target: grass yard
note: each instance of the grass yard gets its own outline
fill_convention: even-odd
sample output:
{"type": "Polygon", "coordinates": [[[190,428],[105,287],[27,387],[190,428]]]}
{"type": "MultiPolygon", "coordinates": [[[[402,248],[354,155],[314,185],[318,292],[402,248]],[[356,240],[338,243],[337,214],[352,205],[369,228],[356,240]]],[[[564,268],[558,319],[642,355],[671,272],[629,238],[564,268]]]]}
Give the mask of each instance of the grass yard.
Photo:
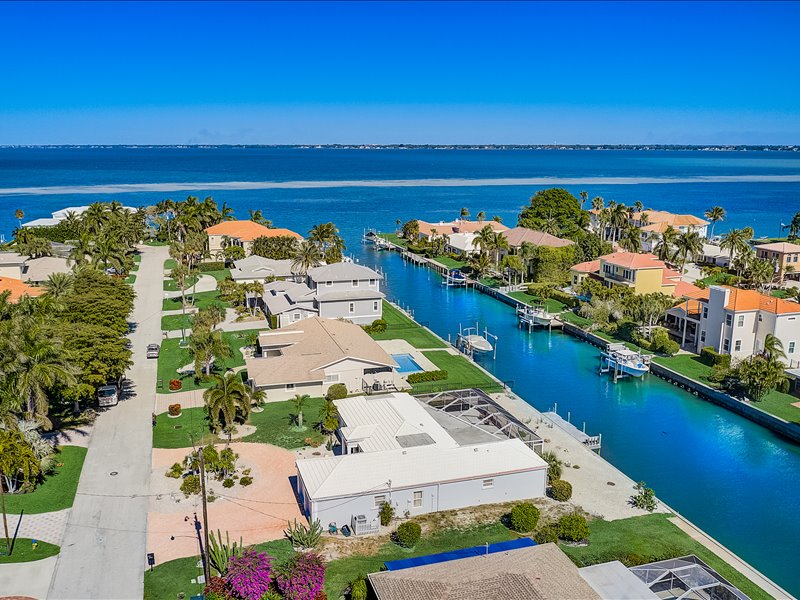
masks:
{"type": "Polygon", "coordinates": [[[800,408],[791,405],[800,401],[797,397],[776,390],[772,390],[761,402],[753,403],[754,406],[787,421],[800,424],[800,408]]]}
{"type": "Polygon", "coordinates": [[[136,275],[135,273],[131,273],[125,278],[125,283],[130,284],[131,284],[135,283],[136,279],[136,275]]]}
{"type": "Polygon", "coordinates": [[[407,241],[396,233],[379,233],[378,235],[386,240],[404,248],[407,247],[407,241]]]}
{"type": "MultiPolygon", "coordinates": [[[[163,285],[163,291],[180,291],[176,281],[168,278],[164,280],[163,285]]],[[[186,283],[187,291],[197,282],[198,278],[197,274],[191,274],[186,279],[186,283]]]]}
{"type": "Polygon", "coordinates": [[[506,284],[502,279],[498,279],[493,277],[484,277],[479,280],[479,283],[488,287],[494,288],[498,288],[506,284]]]}
{"type": "Polygon", "coordinates": [[[374,556],[355,555],[332,561],[327,566],[325,585],[325,591],[329,599],[339,598],[343,591],[354,578],[360,575],[381,570],[384,562],[388,561],[444,552],[478,545],[515,539],[520,537],[498,522],[474,527],[466,529],[446,529],[422,538],[412,552],[405,551],[395,544],[388,541],[374,556]]]}
{"type": "Polygon", "coordinates": [[[180,330],[182,328],[189,330],[191,329],[192,321],[192,314],[187,314],[185,315],[181,314],[179,315],[169,315],[161,317],[161,327],[162,331],[180,330]]]}
{"type": "Polygon", "coordinates": [[[628,566],[691,554],[695,554],[754,600],[769,598],[769,596],[732,567],[667,520],[670,515],[654,514],[613,521],[594,520],[589,523],[590,533],[588,546],[576,547],[560,544],[561,548],[577,566],[582,567],[614,560],[619,560],[628,566]]]}
{"type": "Polygon", "coordinates": [[[170,271],[176,268],[178,264],[176,260],[172,258],[168,258],[170,259],[165,260],[163,267],[164,271],[170,271]]]}
{"type": "Polygon", "coordinates": [[[462,260],[452,258],[451,256],[441,255],[443,256],[438,256],[432,259],[450,269],[459,269],[467,265],[467,262],[462,260]]]}
{"type": "MultiPolygon", "coordinates": [[[[511,297],[528,305],[537,305],[542,302],[538,296],[529,294],[527,291],[515,291],[508,294],[511,297]]],[[[567,308],[566,305],[559,301],[552,298],[548,298],[545,304],[547,311],[551,313],[559,313],[563,311],[567,308]]]]}
{"type": "Polygon", "coordinates": [[[254,442],[270,444],[289,449],[296,449],[306,446],[305,439],[310,437],[317,442],[323,442],[325,438],[318,430],[312,427],[319,421],[319,413],[324,403],[324,398],[311,398],[303,408],[305,431],[294,431],[292,428],[296,411],[291,401],[269,402],[263,406],[264,411],[257,413],[251,413],[249,423],[257,428],[256,432],[241,440],[245,442],[254,442]]]}
{"type": "Polygon", "coordinates": [[[773,290],[771,293],[772,296],[777,298],[784,299],[792,297],[792,295],[788,290],[780,289],[776,289],[778,290],[773,290]]]}
{"type": "Polygon", "coordinates": [[[54,473],[46,477],[45,481],[36,488],[34,492],[26,494],[6,494],[5,502],[7,513],[18,514],[23,511],[28,514],[35,514],[61,510],[72,507],[87,449],[82,447],[74,446],[62,446],[57,457],[58,463],[64,465],[56,468],[54,473]]]}
{"type": "Polygon", "coordinates": [[[502,386],[462,355],[453,355],[445,351],[429,351],[422,353],[436,365],[438,369],[448,371],[448,377],[444,380],[414,384],[412,393],[416,394],[468,388],[478,388],[490,393],[503,390],[502,386]]]}
{"type": "Polygon", "coordinates": [[[225,268],[225,269],[214,270],[206,271],[201,271],[200,274],[205,275],[209,275],[213,277],[218,281],[220,281],[230,277],[230,269],[225,268]]]}
{"type": "Polygon", "coordinates": [[[59,554],[60,550],[59,546],[45,542],[37,541],[37,546],[34,550],[31,538],[17,538],[11,540],[11,551],[10,555],[5,555],[5,539],[0,539],[0,564],[5,564],[29,562],[40,560],[59,554]]]}
{"type": "Polygon", "coordinates": [[[166,413],[158,415],[156,425],[153,429],[153,448],[188,448],[196,444],[201,445],[218,441],[217,437],[211,433],[204,409],[200,408],[189,408],[182,410],[180,417],[172,418],[166,413]]]}
{"type": "MultiPolygon", "coordinates": [[[[212,386],[212,381],[208,380],[196,382],[193,375],[179,375],[177,370],[194,361],[188,349],[179,347],[179,339],[167,339],[162,341],[160,353],[158,360],[158,370],[157,393],[169,393],[169,379],[180,379],[183,385],[182,391],[206,388],[212,386]]],[[[261,330],[253,329],[233,332],[223,332],[222,336],[234,352],[231,358],[215,360],[215,371],[220,372],[230,368],[244,366],[245,362],[240,349],[248,344],[248,338],[261,330]]]]}
{"type": "MultiPolygon", "coordinates": [[[[192,584],[191,581],[204,573],[196,567],[200,556],[195,556],[172,560],[157,566],[152,570],[145,571],[144,580],[144,600],[155,600],[172,599],[182,597],[189,598],[202,593],[204,585],[200,584],[192,584]]],[[[285,540],[279,540],[256,545],[255,548],[266,553],[275,558],[277,562],[283,562],[295,553],[289,542],[285,540]]]]}
{"type": "MultiPolygon", "coordinates": [[[[215,290],[193,294],[188,289],[185,297],[188,302],[193,300],[193,305],[199,309],[208,307],[215,304],[228,308],[232,306],[229,302],[219,299],[219,292],[215,290]]],[[[180,297],[176,298],[168,298],[163,300],[162,307],[162,311],[179,310],[182,308],[180,297]]]]}
{"type": "Polygon", "coordinates": [[[699,356],[686,354],[682,354],[671,357],[654,357],[653,361],[677,372],[685,376],[715,388],[718,386],[708,380],[708,376],[711,372],[712,368],[702,362],[699,356]]]}
{"type": "Polygon", "coordinates": [[[383,318],[387,323],[387,330],[382,333],[376,333],[370,334],[373,339],[379,340],[404,339],[416,348],[446,348],[446,343],[426,329],[422,327],[388,302],[383,301],[383,318]]]}
{"type": "Polygon", "coordinates": [[[559,315],[559,318],[563,321],[577,326],[582,328],[586,328],[592,324],[591,320],[581,316],[575,312],[571,311],[566,311],[559,315]]]}

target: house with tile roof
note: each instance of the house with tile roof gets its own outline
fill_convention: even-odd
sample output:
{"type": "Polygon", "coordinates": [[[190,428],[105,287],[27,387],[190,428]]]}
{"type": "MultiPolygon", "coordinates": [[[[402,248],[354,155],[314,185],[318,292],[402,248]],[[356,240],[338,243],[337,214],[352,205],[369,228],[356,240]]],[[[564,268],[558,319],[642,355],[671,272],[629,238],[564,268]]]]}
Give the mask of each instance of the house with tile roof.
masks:
{"type": "Polygon", "coordinates": [[[443,235],[448,236],[455,233],[476,233],[488,225],[495,232],[503,232],[509,229],[506,225],[496,221],[471,221],[463,219],[457,219],[453,221],[434,223],[418,220],[419,228],[419,238],[426,239],[434,235],[438,236],[443,235]]]}
{"type": "Polygon", "coordinates": [[[9,301],[13,303],[18,302],[24,296],[36,297],[40,295],[44,292],[44,288],[35,287],[28,284],[17,278],[5,277],[0,277],[0,295],[9,293],[9,301]]]}
{"type": "Polygon", "coordinates": [[[735,360],[740,360],[761,352],[764,348],[764,340],[769,333],[781,341],[789,365],[796,365],[800,360],[800,304],[761,293],[755,290],[747,290],[726,286],[712,286],[707,289],[707,297],[699,297],[697,320],[699,332],[694,350],[697,354],[705,347],[713,347],[718,353],[729,354],[735,360]]]}
{"type": "MultiPolygon", "coordinates": [[[[651,210],[629,212],[628,224],[632,227],[639,227],[642,231],[642,251],[651,252],[666,229],[670,226],[679,233],[696,232],[703,238],[707,237],[707,230],[709,222],[693,215],[685,214],[677,214],[666,211],[651,210]]],[[[600,211],[595,208],[588,211],[590,215],[590,228],[595,231],[599,230],[601,226],[599,219],[600,211]]],[[[612,228],[606,223],[606,229],[609,234],[612,228]]]]}
{"type": "Polygon", "coordinates": [[[793,277],[800,276],[800,245],[787,242],[777,242],[775,243],[757,245],[755,249],[757,257],[772,262],[775,267],[776,276],[782,281],[786,276],[793,277]]]}
{"type": "Polygon", "coordinates": [[[250,220],[232,220],[230,221],[223,221],[204,230],[208,236],[209,244],[209,251],[212,257],[216,256],[224,247],[225,243],[242,247],[249,256],[253,240],[260,237],[291,237],[301,241],[304,237],[293,231],[282,228],[270,228],[250,220]]]}

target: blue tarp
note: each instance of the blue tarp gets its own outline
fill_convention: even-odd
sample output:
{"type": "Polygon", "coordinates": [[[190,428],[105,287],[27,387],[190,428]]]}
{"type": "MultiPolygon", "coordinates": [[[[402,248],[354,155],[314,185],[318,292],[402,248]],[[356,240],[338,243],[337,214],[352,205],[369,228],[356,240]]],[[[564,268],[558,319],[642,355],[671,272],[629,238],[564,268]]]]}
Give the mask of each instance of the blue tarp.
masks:
{"type": "Polygon", "coordinates": [[[519,539],[496,543],[488,545],[488,553],[486,544],[442,553],[392,561],[384,563],[387,570],[393,571],[425,565],[450,561],[475,556],[479,556],[534,546],[537,545],[531,538],[521,538],[519,539]]]}

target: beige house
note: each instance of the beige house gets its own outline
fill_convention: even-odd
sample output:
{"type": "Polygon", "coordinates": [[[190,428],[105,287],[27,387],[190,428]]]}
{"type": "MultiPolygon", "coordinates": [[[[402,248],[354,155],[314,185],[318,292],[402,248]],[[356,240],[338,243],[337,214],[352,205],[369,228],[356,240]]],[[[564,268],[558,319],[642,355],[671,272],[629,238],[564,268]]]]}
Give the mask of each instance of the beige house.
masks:
{"type": "Polygon", "coordinates": [[[14,252],[0,252],[0,277],[4,277],[16,279],[22,279],[24,268],[26,261],[26,257],[14,252]]]}
{"type": "Polygon", "coordinates": [[[503,232],[509,229],[506,225],[496,221],[472,221],[460,219],[454,221],[434,223],[418,220],[420,238],[425,239],[432,236],[449,236],[455,233],[476,233],[488,225],[495,232],[503,232]]]}
{"type": "Polygon", "coordinates": [[[269,401],[287,400],[298,394],[307,394],[313,397],[324,396],[331,384],[343,383],[350,394],[376,390],[395,390],[406,385],[396,373],[398,366],[392,357],[359,326],[345,321],[327,319],[314,316],[276,330],[264,331],[259,336],[256,357],[246,359],[246,367],[251,387],[266,391],[269,401]]]}
{"type": "Polygon", "coordinates": [[[293,237],[299,241],[303,239],[301,235],[288,229],[278,228],[269,228],[255,222],[247,220],[235,220],[231,221],[223,221],[204,230],[208,236],[210,253],[213,258],[224,248],[226,239],[228,245],[232,245],[242,247],[246,254],[250,254],[253,240],[260,237],[280,237],[284,236],[293,237]]]}
{"type": "Polygon", "coordinates": [[[776,275],[782,281],[786,275],[793,275],[800,274],[800,245],[786,242],[757,245],[755,249],[758,258],[768,260],[775,265],[776,275]]]}

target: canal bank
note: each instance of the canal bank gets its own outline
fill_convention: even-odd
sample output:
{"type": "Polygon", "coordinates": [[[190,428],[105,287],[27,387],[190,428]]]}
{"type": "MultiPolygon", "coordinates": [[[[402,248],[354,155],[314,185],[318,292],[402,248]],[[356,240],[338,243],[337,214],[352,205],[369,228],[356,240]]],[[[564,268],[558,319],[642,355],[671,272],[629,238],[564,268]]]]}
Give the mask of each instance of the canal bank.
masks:
{"type": "Polygon", "coordinates": [[[514,309],[476,291],[441,286],[441,278],[429,269],[404,262],[397,253],[364,251],[364,261],[381,267],[387,275],[389,295],[414,309],[415,317],[445,339],[458,331],[459,324],[480,324],[499,336],[497,359],[479,358],[482,365],[500,380],[511,384],[515,393],[540,412],[548,412],[557,402],[561,415],[570,412],[574,423],[587,422],[587,431],[603,433],[603,456],[633,480],[645,480],[660,498],[727,547],[794,594],[800,587],[800,577],[794,567],[792,540],[800,536],[800,526],[795,518],[794,498],[800,493],[800,449],[760,426],[655,377],[615,384],[597,374],[597,349],[566,334],[543,331],[528,332],[518,328],[514,309]]]}

